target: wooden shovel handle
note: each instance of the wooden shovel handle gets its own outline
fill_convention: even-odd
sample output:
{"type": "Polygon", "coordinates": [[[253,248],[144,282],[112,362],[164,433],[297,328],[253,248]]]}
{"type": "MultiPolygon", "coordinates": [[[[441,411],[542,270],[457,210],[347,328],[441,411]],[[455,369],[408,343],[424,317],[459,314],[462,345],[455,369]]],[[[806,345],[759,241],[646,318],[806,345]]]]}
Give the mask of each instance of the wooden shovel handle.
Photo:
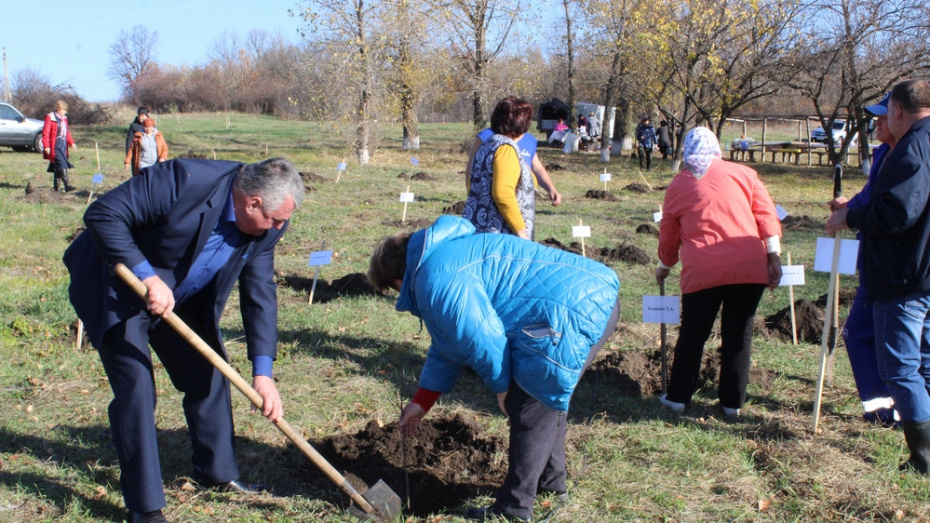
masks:
{"type": "MultiPolygon", "coordinates": [[[[263,399],[257,391],[211,347],[176,314],[170,314],[161,318],[177,331],[190,345],[216,368],[259,409],[263,406],[263,399]]],[[[335,483],[363,510],[368,514],[377,515],[375,510],[341,474],[283,418],[271,422],[286,436],[323,472],[335,483]]],[[[137,294],[145,300],[147,292],[146,285],[121,262],[115,265],[116,274],[137,294]]]]}

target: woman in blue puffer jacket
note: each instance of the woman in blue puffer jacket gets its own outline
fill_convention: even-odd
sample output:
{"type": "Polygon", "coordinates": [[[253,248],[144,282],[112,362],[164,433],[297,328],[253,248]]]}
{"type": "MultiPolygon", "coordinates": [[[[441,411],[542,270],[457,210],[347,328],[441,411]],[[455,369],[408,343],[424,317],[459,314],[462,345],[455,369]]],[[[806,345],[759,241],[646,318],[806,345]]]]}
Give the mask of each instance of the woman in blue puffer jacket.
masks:
{"type": "Polygon", "coordinates": [[[473,224],[459,217],[441,216],[430,228],[387,238],[374,251],[368,277],[377,290],[398,289],[397,311],[407,311],[421,319],[428,329],[432,342],[421,374],[418,392],[402,413],[398,426],[405,435],[413,435],[420,421],[439,396],[450,391],[463,367],[472,368],[498,398],[499,407],[510,418],[510,446],[508,474],[493,506],[469,510],[466,515],[479,520],[497,515],[529,521],[537,492],[554,492],[562,499],[567,499],[564,443],[566,414],[572,394],[585,368],[614,331],[619,312],[617,275],[608,267],[585,258],[508,235],[476,233],[473,224]]]}

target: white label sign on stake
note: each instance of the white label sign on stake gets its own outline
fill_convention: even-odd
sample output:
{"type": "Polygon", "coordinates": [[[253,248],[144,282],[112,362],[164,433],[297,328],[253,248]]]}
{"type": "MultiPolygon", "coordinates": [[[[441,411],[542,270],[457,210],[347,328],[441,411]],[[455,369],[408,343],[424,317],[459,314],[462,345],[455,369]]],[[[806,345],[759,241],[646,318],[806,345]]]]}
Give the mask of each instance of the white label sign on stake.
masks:
{"type": "Polygon", "coordinates": [[[584,238],[591,237],[591,233],[590,226],[578,225],[580,226],[572,226],[572,236],[578,238],[576,237],[584,238]]]}
{"type": "Polygon", "coordinates": [[[410,192],[402,192],[401,194],[400,192],[400,197],[399,201],[402,203],[413,203],[414,201],[414,193],[410,192]]]}
{"type": "MultiPolygon", "coordinates": [[[[855,274],[859,245],[859,241],[852,239],[842,239],[841,241],[839,262],[838,267],[838,273],[842,274],[851,275],[855,274]]],[[[814,267],[814,271],[831,273],[831,269],[835,239],[819,237],[817,240],[817,244],[814,267]]]]}
{"type": "Polygon", "coordinates": [[[607,182],[611,181],[611,173],[606,173],[606,172],[599,175],[599,178],[601,182],[607,182]]]}
{"type": "Polygon", "coordinates": [[[95,184],[99,184],[103,182],[104,176],[102,173],[98,173],[93,175],[92,179],[92,183],[95,184]]]}
{"type": "Polygon", "coordinates": [[[776,204],[775,208],[779,221],[783,221],[789,215],[788,211],[783,208],[782,206],[776,204]]]}
{"type": "Polygon", "coordinates": [[[337,165],[337,170],[341,170],[339,171],[345,170],[347,166],[346,162],[339,162],[337,165]]]}
{"type": "Polygon", "coordinates": [[[331,264],[332,260],[333,250],[326,250],[324,251],[316,251],[311,253],[309,259],[308,266],[314,266],[327,265],[331,264]]]}
{"type": "Polygon", "coordinates": [[[643,296],[643,323],[655,323],[676,324],[680,323],[680,303],[679,296],[643,296]]]}
{"type": "Polygon", "coordinates": [[[779,286],[792,286],[805,285],[804,265],[782,265],[782,277],[779,283],[779,286]]]}
{"type": "Polygon", "coordinates": [[[659,212],[653,213],[653,216],[654,222],[659,223],[662,219],[663,213],[664,212],[660,211],[659,212]]]}

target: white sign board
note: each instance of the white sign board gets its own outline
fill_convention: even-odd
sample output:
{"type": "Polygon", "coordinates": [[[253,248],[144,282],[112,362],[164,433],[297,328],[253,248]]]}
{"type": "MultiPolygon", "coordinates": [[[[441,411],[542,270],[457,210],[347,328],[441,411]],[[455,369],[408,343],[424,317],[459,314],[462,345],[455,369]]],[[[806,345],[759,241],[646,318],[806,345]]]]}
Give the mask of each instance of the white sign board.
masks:
{"type": "Polygon", "coordinates": [[[312,266],[327,265],[331,264],[332,260],[333,250],[327,250],[325,251],[316,251],[311,253],[309,259],[308,266],[312,266]]]}
{"type": "MultiPolygon", "coordinates": [[[[859,241],[851,239],[841,239],[840,254],[838,268],[838,273],[843,274],[851,275],[855,274],[857,257],[858,255],[859,241]]],[[[835,238],[817,238],[817,246],[815,258],[814,270],[820,272],[831,272],[831,268],[835,238]]]]}
{"type": "Polygon", "coordinates": [[[410,192],[402,192],[401,194],[400,192],[400,197],[399,201],[402,203],[410,203],[414,202],[414,193],[410,192]]]}
{"type": "Polygon", "coordinates": [[[341,162],[337,164],[337,170],[343,171],[344,170],[345,170],[347,166],[346,162],[341,162]]]}
{"type": "Polygon", "coordinates": [[[796,286],[805,284],[804,265],[782,265],[782,277],[779,283],[779,286],[796,286]]]}
{"type": "Polygon", "coordinates": [[[775,208],[779,221],[783,221],[789,214],[787,210],[786,210],[781,206],[776,204],[775,208]]]}
{"type": "Polygon", "coordinates": [[[680,303],[679,296],[643,296],[643,323],[654,323],[677,324],[680,322],[680,303]]]}
{"type": "Polygon", "coordinates": [[[607,182],[611,181],[611,173],[603,173],[599,175],[599,177],[601,182],[607,182]]]}
{"type": "Polygon", "coordinates": [[[662,211],[658,211],[660,212],[653,213],[653,216],[654,222],[658,223],[661,222],[663,214],[662,211]]]}
{"type": "Polygon", "coordinates": [[[591,233],[590,226],[584,226],[578,225],[580,226],[572,226],[572,233],[573,237],[579,237],[584,238],[591,237],[591,233]]]}
{"type": "Polygon", "coordinates": [[[95,184],[99,184],[103,182],[104,176],[102,173],[98,173],[93,175],[92,179],[92,183],[95,184]]]}

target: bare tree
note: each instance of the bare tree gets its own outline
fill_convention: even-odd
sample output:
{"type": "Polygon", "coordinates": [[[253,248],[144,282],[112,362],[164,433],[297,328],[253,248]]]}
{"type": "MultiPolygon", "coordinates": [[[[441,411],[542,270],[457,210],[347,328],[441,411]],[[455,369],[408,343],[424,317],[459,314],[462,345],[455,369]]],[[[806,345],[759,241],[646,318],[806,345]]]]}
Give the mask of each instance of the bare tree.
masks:
{"type": "Polygon", "coordinates": [[[478,132],[484,127],[487,120],[488,67],[502,52],[521,13],[519,0],[451,0],[443,11],[449,17],[452,45],[456,48],[471,91],[474,131],[478,132]]]}
{"type": "Polygon", "coordinates": [[[124,95],[134,103],[138,105],[140,101],[137,95],[137,86],[142,78],[151,72],[155,64],[154,53],[159,41],[158,31],[150,31],[145,25],[137,24],[129,32],[121,30],[115,42],[109,47],[108,52],[111,58],[109,73],[110,78],[121,83],[124,95]]]}
{"type": "Polygon", "coordinates": [[[572,132],[578,133],[578,120],[574,118],[576,101],[574,59],[574,36],[572,28],[572,24],[573,16],[571,8],[574,0],[562,0],[565,18],[566,32],[565,43],[566,41],[566,52],[567,70],[566,77],[568,89],[568,102],[572,132]]]}

